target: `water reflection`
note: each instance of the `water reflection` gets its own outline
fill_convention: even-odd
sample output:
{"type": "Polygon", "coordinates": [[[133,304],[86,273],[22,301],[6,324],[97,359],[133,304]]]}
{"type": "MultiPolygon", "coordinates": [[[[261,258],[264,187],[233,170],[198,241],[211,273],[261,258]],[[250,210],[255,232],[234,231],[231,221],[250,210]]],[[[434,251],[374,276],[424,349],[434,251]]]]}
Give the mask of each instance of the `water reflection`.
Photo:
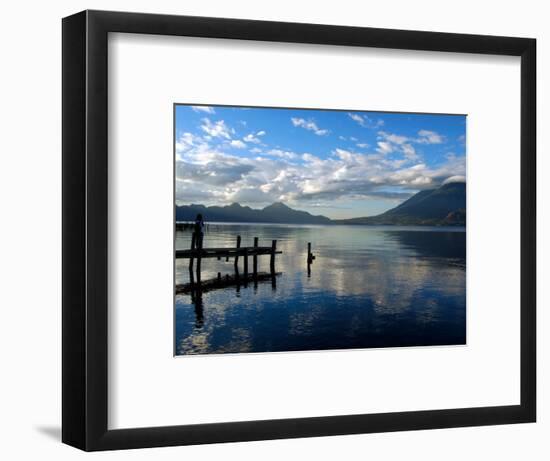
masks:
{"type": "MultiPolygon", "coordinates": [[[[252,245],[253,237],[258,236],[261,246],[277,238],[277,248],[284,252],[276,258],[276,270],[283,274],[269,283],[258,283],[248,279],[235,286],[223,286],[193,294],[176,294],[176,348],[179,354],[308,350],[447,344],[465,344],[465,297],[466,233],[458,229],[396,228],[348,226],[212,225],[205,237],[205,246],[220,247],[235,246],[236,236],[241,234],[243,245],[252,245]],[[307,242],[312,242],[315,260],[309,268],[307,242]]],[[[210,259],[202,263],[202,281],[218,280],[218,272],[224,277],[233,276],[233,261],[210,259]]],[[[176,260],[176,283],[182,285],[191,283],[185,260],[176,260]]],[[[178,231],[176,235],[176,248],[181,249],[189,248],[190,233],[178,231]]],[[[269,270],[269,257],[258,257],[258,271],[269,270]]]]}
{"type": "Polygon", "coordinates": [[[202,328],[204,321],[204,312],[202,295],[202,291],[193,291],[190,293],[191,297],[191,301],[194,306],[195,318],[195,328],[198,329],[202,328]]]}
{"type": "Polygon", "coordinates": [[[276,280],[281,274],[280,272],[260,273],[256,272],[252,274],[241,275],[237,269],[232,275],[226,274],[223,278],[219,272],[216,278],[205,280],[195,279],[193,271],[189,270],[189,275],[190,279],[189,283],[181,284],[176,286],[176,295],[186,294],[190,296],[191,302],[194,306],[195,316],[195,329],[203,328],[204,320],[203,293],[215,290],[223,290],[234,286],[236,293],[240,293],[241,287],[246,288],[250,282],[253,286],[254,292],[257,292],[260,283],[270,283],[273,291],[276,289],[276,280]]]}

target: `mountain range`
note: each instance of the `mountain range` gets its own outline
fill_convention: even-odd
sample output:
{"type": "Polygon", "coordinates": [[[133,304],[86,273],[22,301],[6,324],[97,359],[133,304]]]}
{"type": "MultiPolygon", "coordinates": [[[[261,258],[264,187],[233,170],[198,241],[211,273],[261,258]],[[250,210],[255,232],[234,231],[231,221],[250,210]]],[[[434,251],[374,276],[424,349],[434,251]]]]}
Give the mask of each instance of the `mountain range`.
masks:
{"type": "Polygon", "coordinates": [[[466,222],[466,184],[462,182],[456,182],[443,185],[435,189],[420,191],[396,207],[376,216],[337,220],[332,220],[327,217],[293,209],[280,202],[274,203],[262,209],[255,209],[235,203],[228,206],[207,206],[195,204],[176,206],[176,221],[194,221],[200,212],[206,222],[252,222],[298,224],[346,224],[369,225],[457,225],[464,226],[466,222]]]}
{"type": "Polygon", "coordinates": [[[456,182],[443,185],[436,189],[424,190],[417,193],[396,207],[376,216],[355,218],[336,221],[342,224],[364,224],[387,225],[459,225],[464,226],[466,222],[466,184],[462,182],[456,182]]]}
{"type": "Polygon", "coordinates": [[[255,209],[235,203],[228,206],[215,206],[207,207],[203,205],[193,205],[176,206],[176,221],[194,221],[199,213],[203,215],[204,220],[208,222],[244,222],[248,223],[252,222],[273,223],[302,224],[331,224],[331,220],[324,216],[316,216],[304,211],[295,210],[282,203],[278,202],[261,209],[255,209]]]}

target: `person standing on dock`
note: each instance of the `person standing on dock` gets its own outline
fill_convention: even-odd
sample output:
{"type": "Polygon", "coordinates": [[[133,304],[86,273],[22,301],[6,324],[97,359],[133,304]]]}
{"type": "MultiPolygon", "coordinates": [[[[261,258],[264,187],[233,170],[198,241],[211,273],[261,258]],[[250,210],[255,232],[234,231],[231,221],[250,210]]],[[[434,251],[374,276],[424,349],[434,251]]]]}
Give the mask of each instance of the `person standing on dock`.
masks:
{"type": "Polygon", "coordinates": [[[203,242],[204,228],[205,226],[202,214],[198,213],[194,225],[194,231],[196,238],[196,247],[198,248],[202,248],[203,246],[203,242]]]}

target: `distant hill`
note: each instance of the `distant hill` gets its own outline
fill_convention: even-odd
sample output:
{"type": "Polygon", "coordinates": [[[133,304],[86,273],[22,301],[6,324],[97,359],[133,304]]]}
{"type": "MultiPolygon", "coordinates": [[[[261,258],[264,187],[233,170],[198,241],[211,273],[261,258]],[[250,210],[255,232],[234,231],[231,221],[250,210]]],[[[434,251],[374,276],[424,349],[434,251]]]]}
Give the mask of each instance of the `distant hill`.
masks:
{"type": "Polygon", "coordinates": [[[251,222],[274,223],[297,224],[330,224],[331,220],[325,216],[317,215],[313,215],[307,212],[292,209],[282,203],[278,202],[261,209],[255,209],[235,203],[228,206],[215,206],[207,207],[203,205],[190,204],[190,205],[176,206],[176,221],[194,221],[198,213],[201,213],[206,222],[251,222]]]}
{"type": "Polygon", "coordinates": [[[249,222],[299,224],[347,224],[370,225],[451,225],[464,226],[466,222],[466,183],[450,183],[435,189],[420,191],[396,207],[380,215],[369,217],[364,217],[341,220],[333,220],[321,215],[313,215],[304,211],[295,210],[279,202],[273,204],[261,209],[255,209],[235,203],[228,206],[207,206],[196,204],[176,206],[176,221],[193,221],[200,212],[206,222],[249,222]]]}
{"type": "Polygon", "coordinates": [[[462,182],[448,183],[436,189],[421,191],[391,210],[376,216],[335,221],[340,224],[402,225],[459,225],[464,226],[466,222],[466,184],[462,182]]]}

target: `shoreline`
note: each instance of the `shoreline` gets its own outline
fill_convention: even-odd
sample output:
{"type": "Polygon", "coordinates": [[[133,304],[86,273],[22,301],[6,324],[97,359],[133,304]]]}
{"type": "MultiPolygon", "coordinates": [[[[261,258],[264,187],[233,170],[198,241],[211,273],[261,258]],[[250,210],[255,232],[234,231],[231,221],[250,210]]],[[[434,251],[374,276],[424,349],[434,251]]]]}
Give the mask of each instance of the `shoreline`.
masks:
{"type": "MultiPolygon", "coordinates": [[[[360,227],[393,230],[398,230],[441,231],[466,232],[466,226],[458,225],[445,225],[401,224],[348,224],[333,223],[327,224],[313,224],[291,223],[259,222],[206,221],[204,223],[208,226],[241,226],[282,227],[291,227],[304,228],[311,227],[315,228],[322,227],[343,227],[362,228],[360,227]]],[[[182,230],[183,225],[188,225],[192,228],[193,222],[189,221],[175,221],[175,230],[182,230]]]]}

